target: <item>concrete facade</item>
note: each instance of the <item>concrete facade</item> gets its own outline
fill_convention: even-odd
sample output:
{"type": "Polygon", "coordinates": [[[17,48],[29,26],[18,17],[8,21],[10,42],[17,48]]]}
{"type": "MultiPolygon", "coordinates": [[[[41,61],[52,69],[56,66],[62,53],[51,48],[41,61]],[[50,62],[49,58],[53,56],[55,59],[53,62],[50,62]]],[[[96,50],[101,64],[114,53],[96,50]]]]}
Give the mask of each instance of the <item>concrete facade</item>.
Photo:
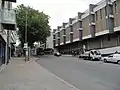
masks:
{"type": "Polygon", "coordinates": [[[49,37],[47,39],[46,44],[46,48],[53,48],[53,37],[52,32],[49,37]]]}
{"type": "MultiPolygon", "coordinates": [[[[59,38],[60,42],[60,45],[58,42],[54,43],[54,47],[55,48],[56,48],[62,53],[66,53],[70,54],[72,51],[76,51],[79,53],[81,53],[83,50],[83,48],[87,50],[96,49],[102,49],[116,47],[120,45],[120,19],[119,21],[120,15],[120,1],[118,0],[103,0],[96,4],[91,4],[89,5],[89,9],[81,13],[80,11],[77,16],[78,17],[72,18],[71,17],[67,23],[62,25],[61,28],[62,28],[60,31],[61,33],[59,37],[57,37],[54,38],[54,42],[59,38]],[[65,32],[65,33],[62,32],[66,31],[65,32]]],[[[58,28],[54,33],[54,37],[56,34],[56,32],[59,32],[58,28]]]]}
{"type": "Polygon", "coordinates": [[[3,64],[7,63],[8,57],[10,60],[11,52],[11,48],[13,48],[17,38],[17,32],[15,31],[16,29],[16,14],[14,9],[12,9],[12,5],[13,1],[15,4],[16,0],[0,0],[0,10],[1,8],[0,13],[0,66],[3,64]],[[9,33],[8,31],[9,29],[9,33]]]}

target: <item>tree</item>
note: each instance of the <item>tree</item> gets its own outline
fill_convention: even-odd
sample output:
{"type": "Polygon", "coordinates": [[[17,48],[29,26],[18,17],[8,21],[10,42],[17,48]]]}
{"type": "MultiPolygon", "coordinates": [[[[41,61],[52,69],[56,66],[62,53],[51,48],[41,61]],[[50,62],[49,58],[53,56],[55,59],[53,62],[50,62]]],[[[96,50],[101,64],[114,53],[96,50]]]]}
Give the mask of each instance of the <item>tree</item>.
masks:
{"type": "Polygon", "coordinates": [[[46,38],[50,35],[50,29],[51,31],[49,24],[49,19],[50,17],[44,13],[43,12],[39,12],[39,11],[34,9],[29,6],[27,6],[27,7],[22,4],[20,5],[18,5],[16,9],[17,15],[16,20],[17,18],[17,25],[19,29],[18,33],[20,41],[21,41],[22,46],[22,48],[25,42],[25,32],[26,16],[26,12],[27,14],[27,41],[29,46],[32,46],[34,42],[38,41],[39,42],[43,43],[46,42],[46,38]]]}

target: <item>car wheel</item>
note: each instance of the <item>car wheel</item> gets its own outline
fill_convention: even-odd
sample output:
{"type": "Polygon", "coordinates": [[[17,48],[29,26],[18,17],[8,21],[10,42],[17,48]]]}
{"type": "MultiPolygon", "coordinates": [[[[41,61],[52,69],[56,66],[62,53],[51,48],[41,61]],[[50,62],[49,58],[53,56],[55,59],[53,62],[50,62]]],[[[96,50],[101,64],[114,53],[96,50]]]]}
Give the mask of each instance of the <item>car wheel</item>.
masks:
{"type": "Polygon", "coordinates": [[[94,58],[92,57],[89,59],[92,61],[94,61],[94,58]]]}
{"type": "Polygon", "coordinates": [[[120,60],[118,60],[117,63],[118,64],[120,65],[120,60]]]}
{"type": "Polygon", "coordinates": [[[107,61],[108,60],[104,59],[104,62],[107,63],[107,61]]]}
{"type": "Polygon", "coordinates": [[[86,60],[85,56],[83,59],[86,60]]]}

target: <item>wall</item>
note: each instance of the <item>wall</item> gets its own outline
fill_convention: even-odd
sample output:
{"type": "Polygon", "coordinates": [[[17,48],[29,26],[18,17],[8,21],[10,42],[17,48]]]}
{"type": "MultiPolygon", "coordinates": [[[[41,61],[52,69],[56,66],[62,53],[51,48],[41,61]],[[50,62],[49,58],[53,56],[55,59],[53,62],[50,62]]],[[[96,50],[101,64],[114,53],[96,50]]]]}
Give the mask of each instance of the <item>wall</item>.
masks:
{"type": "Polygon", "coordinates": [[[87,44],[88,46],[87,45],[88,49],[94,49],[101,48],[101,42],[99,37],[95,37],[97,38],[89,39],[87,40],[87,44]]]}
{"type": "Polygon", "coordinates": [[[96,29],[96,33],[103,31],[107,29],[106,22],[105,8],[105,7],[101,9],[96,12],[95,13],[95,21],[96,27],[95,25],[96,29]],[[96,14],[97,14],[97,15],[96,16],[96,14]]]}
{"type": "Polygon", "coordinates": [[[116,27],[120,26],[120,0],[116,0],[116,2],[115,2],[113,3],[113,7],[114,19],[115,27],[116,27]],[[116,3],[116,11],[115,8],[115,4],[116,3]]]}
{"type": "Polygon", "coordinates": [[[60,32],[60,43],[63,43],[63,37],[64,31],[62,29],[60,32]]]}
{"type": "Polygon", "coordinates": [[[110,47],[117,46],[118,38],[116,34],[114,35],[109,35],[111,36],[107,35],[103,36],[102,38],[103,44],[103,48],[110,47]]]}
{"type": "Polygon", "coordinates": [[[66,41],[70,41],[70,27],[67,27],[66,30],[66,41]]]}
{"type": "Polygon", "coordinates": [[[90,31],[89,22],[89,16],[88,16],[83,19],[82,20],[83,33],[83,36],[87,36],[90,35],[90,31]]]}
{"type": "Polygon", "coordinates": [[[73,24],[73,40],[79,38],[79,29],[78,31],[79,27],[79,22],[77,22],[73,24]]]}

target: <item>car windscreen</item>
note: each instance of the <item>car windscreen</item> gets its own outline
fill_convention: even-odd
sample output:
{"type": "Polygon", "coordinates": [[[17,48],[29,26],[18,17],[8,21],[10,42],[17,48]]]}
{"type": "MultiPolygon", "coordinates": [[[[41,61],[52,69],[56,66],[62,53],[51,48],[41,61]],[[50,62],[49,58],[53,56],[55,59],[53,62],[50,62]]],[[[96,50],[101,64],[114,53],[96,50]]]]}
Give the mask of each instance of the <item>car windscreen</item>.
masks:
{"type": "Polygon", "coordinates": [[[100,52],[99,51],[95,51],[93,52],[97,55],[100,55],[100,52]]]}

